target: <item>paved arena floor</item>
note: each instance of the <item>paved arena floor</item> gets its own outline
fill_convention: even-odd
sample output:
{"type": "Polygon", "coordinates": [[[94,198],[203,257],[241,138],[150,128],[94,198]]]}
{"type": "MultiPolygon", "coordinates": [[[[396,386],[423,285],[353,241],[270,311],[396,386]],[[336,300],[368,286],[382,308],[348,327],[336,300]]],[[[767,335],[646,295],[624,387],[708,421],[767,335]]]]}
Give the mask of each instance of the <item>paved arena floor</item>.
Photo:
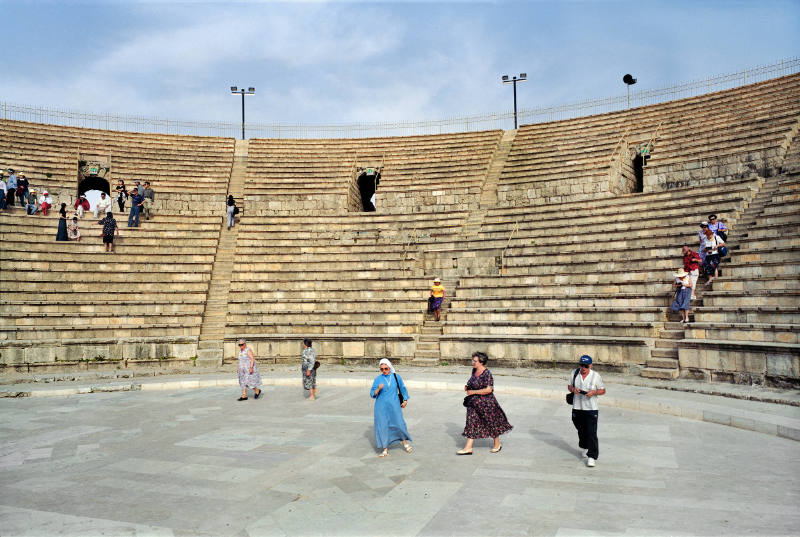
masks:
{"type": "MultiPolygon", "coordinates": [[[[503,451],[489,454],[490,440],[476,442],[475,455],[458,457],[465,414],[461,394],[451,391],[415,389],[405,413],[415,450],[411,455],[394,446],[387,459],[378,459],[372,429],[372,401],[363,387],[321,386],[319,401],[306,401],[300,388],[266,385],[263,399],[237,402],[238,388],[229,387],[0,399],[0,534],[4,536],[185,535],[232,536],[314,535],[466,535],[641,536],[672,535],[796,535],[800,526],[800,443],[786,438],[673,416],[602,406],[600,413],[600,456],[596,468],[587,468],[579,450],[568,407],[558,400],[501,394],[497,396],[515,429],[503,437],[503,451]]],[[[355,374],[371,379],[367,371],[355,374]]]]}

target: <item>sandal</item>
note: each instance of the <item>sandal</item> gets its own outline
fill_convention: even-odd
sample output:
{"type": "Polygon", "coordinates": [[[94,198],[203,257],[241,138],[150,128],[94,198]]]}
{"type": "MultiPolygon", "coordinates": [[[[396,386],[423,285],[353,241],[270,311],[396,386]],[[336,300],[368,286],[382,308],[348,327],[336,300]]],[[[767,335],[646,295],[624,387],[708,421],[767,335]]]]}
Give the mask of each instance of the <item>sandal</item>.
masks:
{"type": "Polygon", "coordinates": [[[388,456],[388,450],[384,450],[379,456],[379,458],[383,458],[388,456]]]}
{"type": "Polygon", "coordinates": [[[241,397],[236,401],[244,401],[248,399],[247,397],[241,397]]]}
{"type": "Polygon", "coordinates": [[[256,394],[255,392],[254,398],[257,399],[258,399],[262,392],[260,389],[256,394]]]}
{"type": "Polygon", "coordinates": [[[413,452],[413,448],[410,444],[406,444],[403,446],[407,453],[411,453],[413,452]]]}

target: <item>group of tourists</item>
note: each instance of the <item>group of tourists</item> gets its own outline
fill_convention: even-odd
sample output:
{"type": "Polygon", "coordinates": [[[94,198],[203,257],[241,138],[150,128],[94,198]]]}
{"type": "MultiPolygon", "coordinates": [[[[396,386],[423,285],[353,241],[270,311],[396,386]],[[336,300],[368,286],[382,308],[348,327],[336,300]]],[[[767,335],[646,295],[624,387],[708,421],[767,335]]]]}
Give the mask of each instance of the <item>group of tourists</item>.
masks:
{"type": "Polygon", "coordinates": [[[689,245],[682,246],[683,266],[674,276],[672,285],[674,297],[670,310],[680,313],[682,324],[690,324],[691,301],[696,299],[697,282],[702,272],[707,278],[706,285],[711,286],[714,279],[719,276],[719,266],[721,259],[728,255],[726,243],[729,231],[723,222],[719,221],[716,214],[710,214],[707,221],[701,221],[698,236],[699,242],[698,251],[693,251],[689,245]]]}
{"type": "MultiPolygon", "coordinates": [[[[466,439],[464,447],[455,453],[460,456],[473,455],[474,439],[492,438],[494,443],[489,453],[497,454],[503,449],[499,437],[513,429],[494,394],[494,380],[487,366],[490,358],[483,352],[474,352],[472,356],[472,372],[464,387],[465,397],[462,405],[466,408],[466,423],[462,434],[466,439]]],[[[410,397],[402,376],[398,374],[390,360],[383,358],[378,363],[379,374],[374,379],[369,391],[370,398],[374,399],[373,420],[375,443],[380,458],[388,457],[390,445],[400,443],[406,452],[412,453],[411,437],[401,410],[407,406],[410,397]]],[[[586,451],[587,466],[594,467],[599,455],[599,444],[597,435],[598,413],[598,397],[606,393],[601,375],[592,370],[592,357],[584,355],[579,358],[578,367],[571,372],[571,379],[567,386],[567,401],[572,407],[572,422],[577,431],[579,448],[586,451]]],[[[238,380],[242,391],[238,401],[248,401],[248,388],[257,400],[262,394],[262,380],[253,350],[248,345],[245,339],[238,339],[238,380]]],[[[310,339],[304,339],[302,343],[301,362],[301,377],[303,387],[311,401],[315,400],[318,394],[316,386],[317,371],[320,366],[310,339]]]]}
{"type": "Polygon", "coordinates": [[[120,212],[124,214],[126,203],[129,199],[131,203],[128,221],[128,227],[139,227],[140,215],[144,216],[145,220],[150,220],[152,209],[155,199],[155,194],[149,181],[145,181],[144,184],[137,180],[132,188],[128,190],[123,180],[119,180],[114,190],[114,196],[119,208],[120,212]]]}

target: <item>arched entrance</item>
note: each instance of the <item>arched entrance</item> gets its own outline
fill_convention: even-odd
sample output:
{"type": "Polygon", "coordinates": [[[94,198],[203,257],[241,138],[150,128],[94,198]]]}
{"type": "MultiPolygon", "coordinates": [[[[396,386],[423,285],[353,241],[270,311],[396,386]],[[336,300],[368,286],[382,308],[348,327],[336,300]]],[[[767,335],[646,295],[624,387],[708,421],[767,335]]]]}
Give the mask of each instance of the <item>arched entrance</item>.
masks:
{"type": "Polygon", "coordinates": [[[94,175],[85,178],[78,184],[78,195],[86,195],[92,209],[96,207],[98,201],[103,193],[110,198],[110,185],[107,179],[94,175]]]}

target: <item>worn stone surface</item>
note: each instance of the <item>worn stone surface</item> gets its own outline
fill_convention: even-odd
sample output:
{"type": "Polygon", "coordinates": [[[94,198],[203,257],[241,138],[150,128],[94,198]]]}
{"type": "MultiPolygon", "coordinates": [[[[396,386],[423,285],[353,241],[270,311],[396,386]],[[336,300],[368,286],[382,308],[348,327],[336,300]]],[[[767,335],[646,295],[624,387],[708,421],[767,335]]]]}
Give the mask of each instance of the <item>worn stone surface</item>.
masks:
{"type": "MultiPolygon", "coordinates": [[[[237,386],[196,389],[197,380],[178,380],[173,389],[40,398],[0,400],[0,421],[3,425],[0,465],[0,526],[4,535],[489,535],[781,535],[794,533],[800,522],[794,500],[800,492],[800,470],[795,441],[734,428],[729,414],[708,412],[708,423],[670,416],[666,407],[660,415],[601,405],[599,461],[595,469],[585,467],[569,417],[569,408],[559,400],[514,396],[514,387],[527,384],[499,374],[498,397],[515,429],[503,438],[503,451],[489,454],[490,441],[477,441],[473,457],[457,457],[464,417],[460,392],[414,388],[405,415],[416,450],[412,455],[395,446],[386,460],[376,457],[372,429],[372,402],[363,386],[373,375],[367,370],[350,372],[354,387],[322,385],[318,402],[305,401],[300,386],[267,386],[263,399],[237,402],[237,386]],[[574,516],[589,504],[592,517],[574,516]]],[[[422,381],[425,376],[408,372],[409,381],[422,381]]],[[[609,398],[624,389],[611,384],[609,398]]],[[[748,404],[730,399],[732,407],[748,404]]]]}

